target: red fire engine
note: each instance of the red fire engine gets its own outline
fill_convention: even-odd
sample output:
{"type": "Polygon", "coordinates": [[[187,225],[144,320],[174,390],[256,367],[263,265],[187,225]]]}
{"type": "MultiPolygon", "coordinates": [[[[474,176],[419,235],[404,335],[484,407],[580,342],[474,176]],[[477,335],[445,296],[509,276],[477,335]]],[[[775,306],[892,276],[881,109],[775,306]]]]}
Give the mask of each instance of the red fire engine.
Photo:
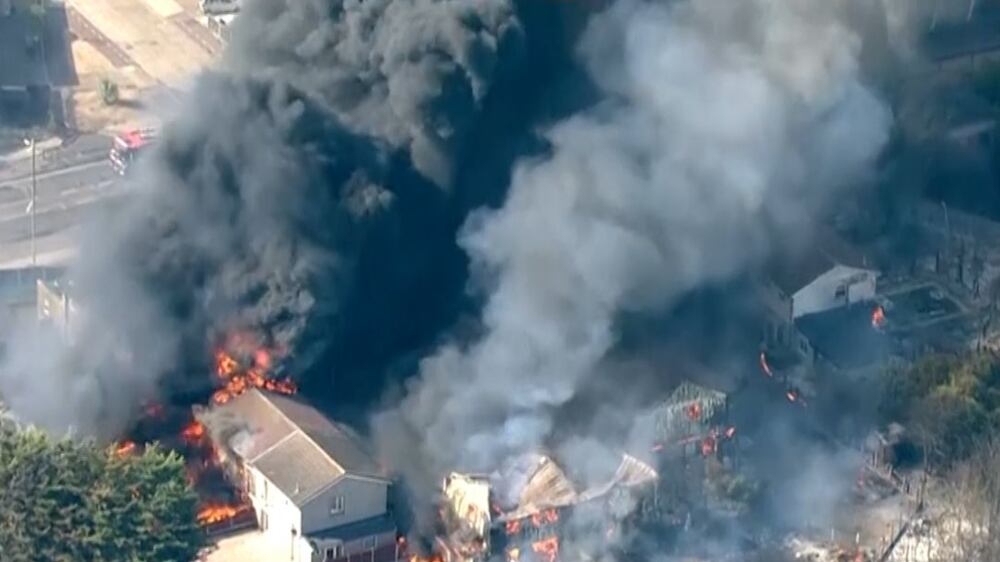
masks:
{"type": "Polygon", "coordinates": [[[125,175],[130,166],[134,163],[137,157],[156,140],[156,131],[152,129],[143,129],[139,130],[132,130],[115,136],[112,141],[112,145],[109,154],[109,159],[113,170],[120,175],[125,175]]]}

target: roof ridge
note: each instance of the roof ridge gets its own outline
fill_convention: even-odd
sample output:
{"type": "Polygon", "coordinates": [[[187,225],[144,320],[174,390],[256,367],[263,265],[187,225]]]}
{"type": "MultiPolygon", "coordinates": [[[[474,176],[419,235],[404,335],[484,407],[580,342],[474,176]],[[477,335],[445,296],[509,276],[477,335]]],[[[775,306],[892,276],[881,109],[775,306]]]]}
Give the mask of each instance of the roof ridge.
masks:
{"type": "Polygon", "coordinates": [[[315,439],[302,429],[300,425],[288,417],[288,415],[269,399],[270,394],[266,394],[259,389],[252,389],[257,392],[263,397],[265,402],[283,418],[287,422],[295,428],[295,432],[301,433],[309,443],[319,451],[323,457],[344,474],[349,472],[339,463],[322,447],[317,443],[315,439]]]}

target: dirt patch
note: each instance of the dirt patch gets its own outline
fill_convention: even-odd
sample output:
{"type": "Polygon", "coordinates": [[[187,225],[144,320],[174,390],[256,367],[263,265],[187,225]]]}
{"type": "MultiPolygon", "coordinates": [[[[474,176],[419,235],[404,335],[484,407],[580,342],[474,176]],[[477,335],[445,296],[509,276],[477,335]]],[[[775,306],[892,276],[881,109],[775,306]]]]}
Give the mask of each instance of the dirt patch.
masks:
{"type": "Polygon", "coordinates": [[[150,80],[132,67],[118,67],[105,57],[96,47],[85,41],[78,39],[71,44],[80,83],[72,92],[72,102],[75,113],[77,130],[88,132],[121,128],[145,120],[140,102],[142,91],[151,86],[150,80]],[[104,78],[118,84],[120,101],[114,105],[105,105],[100,94],[100,84],[104,78]]]}

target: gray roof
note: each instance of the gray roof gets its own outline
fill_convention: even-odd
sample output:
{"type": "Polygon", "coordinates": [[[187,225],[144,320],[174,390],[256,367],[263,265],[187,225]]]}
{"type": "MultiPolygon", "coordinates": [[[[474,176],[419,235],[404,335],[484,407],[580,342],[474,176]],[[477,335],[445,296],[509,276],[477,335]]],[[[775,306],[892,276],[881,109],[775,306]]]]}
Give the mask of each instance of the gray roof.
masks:
{"type": "Polygon", "coordinates": [[[340,540],[346,542],[376,535],[396,532],[396,522],[390,514],[383,515],[358,521],[350,524],[336,526],[328,529],[306,534],[307,538],[340,540]]]}
{"type": "Polygon", "coordinates": [[[346,474],[386,480],[384,475],[359,436],[349,428],[332,421],[311,406],[294,398],[253,389],[225,404],[213,407],[208,413],[198,416],[209,429],[214,439],[224,443],[248,464],[256,468],[270,480],[297,505],[303,505],[324,489],[346,474]]]}
{"type": "Polygon", "coordinates": [[[17,11],[7,16],[0,16],[0,86],[52,86],[57,87],[75,85],[77,81],[68,39],[68,21],[64,7],[50,4],[44,16],[40,43],[33,44],[35,16],[25,11],[17,11]]]}

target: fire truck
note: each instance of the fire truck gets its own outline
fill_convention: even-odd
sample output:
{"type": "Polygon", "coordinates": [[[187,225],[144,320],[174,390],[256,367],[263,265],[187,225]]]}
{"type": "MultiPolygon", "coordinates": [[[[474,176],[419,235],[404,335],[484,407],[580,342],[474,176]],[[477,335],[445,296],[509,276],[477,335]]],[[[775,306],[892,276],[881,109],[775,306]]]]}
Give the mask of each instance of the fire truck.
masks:
{"type": "Polygon", "coordinates": [[[125,175],[130,167],[136,160],[140,154],[155,142],[157,136],[155,129],[140,129],[126,132],[115,136],[112,141],[112,145],[109,154],[109,159],[113,170],[120,175],[125,175]]]}

